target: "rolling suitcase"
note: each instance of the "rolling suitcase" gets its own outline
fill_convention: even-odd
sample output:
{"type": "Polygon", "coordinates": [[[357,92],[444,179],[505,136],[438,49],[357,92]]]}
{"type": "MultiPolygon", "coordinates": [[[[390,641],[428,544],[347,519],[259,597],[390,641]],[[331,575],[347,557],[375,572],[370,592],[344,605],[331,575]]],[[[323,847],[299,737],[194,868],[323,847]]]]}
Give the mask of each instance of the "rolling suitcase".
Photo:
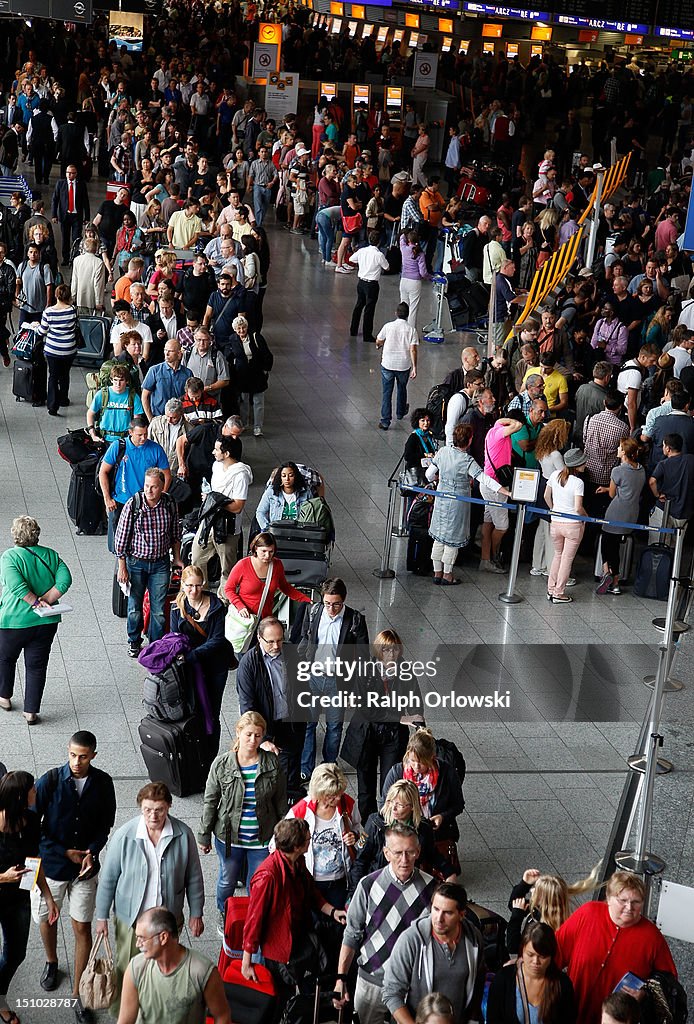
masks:
{"type": "Polygon", "coordinates": [[[85,316],[79,318],[79,324],[85,344],[83,348],[77,351],[74,361],[74,365],[87,367],[91,369],[99,369],[106,358],[106,352],[108,348],[111,324],[110,318],[102,316],[85,316]]]}
{"type": "Polygon", "coordinates": [[[326,559],[320,560],[309,558],[294,558],[282,556],[282,562],[287,580],[293,586],[299,588],[319,588],[328,576],[329,564],[326,559]]]}
{"type": "Polygon", "coordinates": [[[128,596],[123,592],[117,579],[117,570],[118,564],[116,561],[116,567],[114,571],[112,587],[112,611],[115,616],[123,619],[127,618],[128,596]]]}
{"type": "Polygon", "coordinates": [[[193,715],[179,722],[160,722],[148,716],[143,719],[139,727],[140,749],[150,780],[165,782],[173,794],[180,797],[204,791],[210,762],[206,749],[207,744],[199,717],[193,715]]]}
{"type": "MultiPolygon", "coordinates": [[[[233,1010],[234,1019],[249,1024],[271,1024],[275,1014],[277,1003],[276,988],[270,971],[262,964],[254,964],[258,982],[247,982],[241,972],[241,958],[231,960],[223,967],[219,967],[229,1007],[233,1010]]],[[[223,949],[219,959],[225,954],[223,949]]]]}
{"type": "Polygon", "coordinates": [[[105,441],[94,441],[83,427],[75,430],[70,430],[64,435],[57,438],[57,449],[60,457],[73,466],[91,457],[103,455],[108,445],[105,441]]]}
{"type": "Polygon", "coordinates": [[[68,514],[76,526],[78,535],[102,535],[106,532],[104,503],[101,494],[97,491],[95,483],[98,460],[94,454],[73,466],[68,493],[67,506],[68,514]]]}
{"type": "Polygon", "coordinates": [[[303,523],[288,521],[279,521],[268,526],[268,530],[275,538],[277,545],[277,554],[282,560],[295,558],[319,561],[325,561],[328,542],[328,531],[323,527],[310,523],[303,523]]]}
{"type": "MultiPolygon", "coordinates": [[[[625,583],[629,580],[633,566],[634,543],[632,535],[627,535],[620,544],[619,578],[621,583],[625,583]]],[[[594,569],[594,575],[596,579],[600,579],[603,574],[603,561],[602,554],[601,535],[599,536],[594,569]]]]}
{"type": "Polygon", "coordinates": [[[30,403],[34,402],[34,368],[31,360],[15,359],[13,369],[12,392],[18,402],[23,400],[30,403]]]}

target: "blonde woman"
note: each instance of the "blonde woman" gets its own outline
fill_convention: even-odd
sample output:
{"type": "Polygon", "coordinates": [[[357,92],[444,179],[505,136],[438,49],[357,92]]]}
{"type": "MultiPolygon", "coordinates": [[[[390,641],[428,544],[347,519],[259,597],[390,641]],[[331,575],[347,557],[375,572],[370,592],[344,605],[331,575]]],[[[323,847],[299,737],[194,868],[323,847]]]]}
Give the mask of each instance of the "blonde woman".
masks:
{"type": "MultiPolygon", "coordinates": [[[[465,804],[461,784],[454,766],[438,758],[436,750],[436,742],[430,729],[420,728],[411,735],[402,762],[395,765],[387,775],[383,789],[385,794],[394,782],[402,778],[413,783],[418,791],[423,817],[429,821],[434,831],[436,844],[445,844],[449,856],[455,856],[455,843],[461,838],[456,818],[463,812],[465,804]]],[[[455,863],[456,870],[460,870],[459,864],[455,863]]]]}
{"type": "Polygon", "coordinates": [[[559,876],[541,873],[538,868],[530,868],[523,873],[522,881],[513,888],[508,904],[511,914],[506,934],[506,944],[512,960],[518,953],[522,933],[530,920],[547,923],[555,932],[571,914],[571,897],[594,891],[599,885],[598,878],[600,862],[585,879],[569,884],[559,876]]]}
{"type": "Polygon", "coordinates": [[[348,877],[351,860],[361,829],[361,819],[354,799],[346,793],[347,781],[345,774],[335,763],[324,763],[315,768],[309,781],[308,796],[294,805],[287,814],[286,818],[301,818],[308,823],[311,838],[308,849],[304,855],[306,866],[325,900],[337,909],[344,909],[346,900],[348,877]]]}
{"type": "Polygon", "coordinates": [[[212,732],[208,737],[209,751],[215,757],[219,749],[221,729],[221,708],[229,670],[237,665],[233,650],[224,633],[226,606],[217,595],[206,591],[204,572],[196,566],[188,565],[182,570],[180,591],[171,610],[171,632],[185,635],[190,640],[191,649],[186,656],[186,661],[192,666],[196,665],[200,667],[210,706],[212,732]]]}
{"type": "MultiPolygon", "coordinates": [[[[539,490],[539,501],[544,502],[543,495],[550,475],[556,470],[565,469],[562,452],[568,441],[570,426],[567,420],[557,419],[544,425],[537,439],[535,447],[535,456],[542,471],[542,478],[539,490]]],[[[534,540],[532,566],[529,575],[547,577],[553,554],[553,546],[550,539],[549,522],[544,516],[539,519],[534,540]]],[[[574,584],[575,580],[566,580],[569,586],[574,584]]]]}
{"type": "Polygon", "coordinates": [[[416,865],[448,882],[456,882],[457,876],[454,865],[436,849],[434,838],[435,834],[429,820],[423,817],[417,789],[413,782],[401,779],[388,788],[381,812],[370,815],[365,826],[365,832],[349,874],[349,895],[353,894],[361,878],[384,867],[386,863],[384,852],[386,830],[396,822],[409,827],[418,833],[420,844],[420,855],[416,865]]]}
{"type": "Polygon", "coordinates": [[[267,728],[266,720],[258,712],[250,711],[242,715],[236,723],[234,744],[229,751],[216,757],[211,766],[205,790],[202,815],[198,831],[198,843],[203,854],[211,852],[213,839],[219,861],[216,900],[219,917],[218,931],[224,935],[224,908],[247,864],[246,879],[247,883],[269,853],[269,845],[275,826],[285,813],[287,804],[286,780],[277,755],[261,748],[267,728]]]}
{"type": "Polygon", "coordinates": [[[432,992],[424,996],[416,1008],[415,1024],[454,1024],[455,1016],[452,1004],[446,996],[438,992],[432,992]]]}

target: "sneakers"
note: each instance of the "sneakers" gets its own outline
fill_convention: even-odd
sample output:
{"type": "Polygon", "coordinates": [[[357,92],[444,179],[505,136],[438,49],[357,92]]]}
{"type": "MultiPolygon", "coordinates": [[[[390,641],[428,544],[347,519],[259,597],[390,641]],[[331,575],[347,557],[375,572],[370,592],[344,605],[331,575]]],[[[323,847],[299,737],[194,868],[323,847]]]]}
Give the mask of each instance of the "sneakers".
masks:
{"type": "Polygon", "coordinates": [[[253,431],[254,437],[262,437],[263,435],[262,428],[258,426],[256,426],[253,431]]]}
{"type": "Polygon", "coordinates": [[[623,592],[619,586],[620,585],[615,585],[617,586],[612,586],[608,587],[606,593],[613,595],[621,595],[623,592]]]}
{"type": "Polygon", "coordinates": [[[571,587],[576,585],[576,579],[571,577],[569,577],[566,582],[564,586],[571,587]]]}
{"type": "Polygon", "coordinates": [[[504,570],[492,560],[480,560],[478,571],[482,572],[486,572],[494,574],[504,574],[504,570]]]}
{"type": "Polygon", "coordinates": [[[135,659],[138,657],[142,647],[142,642],[128,642],[127,652],[129,657],[135,659]]]}
{"type": "Polygon", "coordinates": [[[224,938],[225,917],[223,911],[217,911],[217,934],[222,938],[224,938]]]}
{"type": "Polygon", "coordinates": [[[605,573],[602,577],[599,584],[596,589],[596,594],[603,595],[613,586],[613,576],[609,573],[605,573]]]}
{"type": "Polygon", "coordinates": [[[341,266],[336,266],[335,271],[336,273],[347,274],[354,272],[354,268],[347,265],[346,263],[341,266]]]}
{"type": "Polygon", "coordinates": [[[531,568],[529,572],[531,576],[538,577],[548,577],[549,575],[547,570],[531,568]]]}
{"type": "Polygon", "coordinates": [[[551,596],[552,603],[562,604],[569,603],[573,603],[573,597],[566,595],[560,596],[551,596]]]}
{"type": "Polygon", "coordinates": [[[46,961],[44,969],[40,978],[40,985],[43,990],[48,991],[52,991],[56,989],[58,985],[58,963],[46,961]]]}
{"type": "Polygon", "coordinates": [[[389,428],[389,424],[386,424],[382,422],[379,422],[378,426],[380,430],[387,431],[389,428]]]}

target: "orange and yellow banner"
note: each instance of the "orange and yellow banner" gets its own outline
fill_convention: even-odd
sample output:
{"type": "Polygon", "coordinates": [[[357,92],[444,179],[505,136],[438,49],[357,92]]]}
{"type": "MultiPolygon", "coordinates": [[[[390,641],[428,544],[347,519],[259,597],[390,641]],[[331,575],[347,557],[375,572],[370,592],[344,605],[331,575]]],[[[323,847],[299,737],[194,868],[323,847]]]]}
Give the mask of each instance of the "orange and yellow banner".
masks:
{"type": "MultiPolygon", "coordinates": [[[[552,255],[535,274],[522,312],[518,319],[519,324],[524,322],[552,290],[566,275],[575,261],[584,230],[582,227],[558,249],[552,255]]],[[[511,338],[512,330],[507,337],[511,338]]]]}

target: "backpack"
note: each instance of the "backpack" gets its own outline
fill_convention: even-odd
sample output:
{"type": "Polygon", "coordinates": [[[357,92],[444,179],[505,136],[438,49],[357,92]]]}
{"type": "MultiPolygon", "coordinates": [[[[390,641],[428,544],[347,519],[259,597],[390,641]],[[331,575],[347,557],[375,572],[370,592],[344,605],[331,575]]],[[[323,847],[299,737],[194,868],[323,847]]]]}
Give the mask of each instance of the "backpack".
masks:
{"type": "Polygon", "coordinates": [[[641,1024],[686,1024],[688,1013],[687,994],[680,982],[672,975],[666,972],[654,971],[645,982],[646,995],[641,1004],[641,1024]]]}
{"type": "Polygon", "coordinates": [[[416,539],[420,539],[428,535],[429,528],[433,511],[433,498],[429,495],[417,493],[415,500],[411,504],[407,517],[407,523],[410,536],[416,539]]]}
{"type": "Polygon", "coordinates": [[[462,789],[465,780],[466,772],[466,763],[464,757],[455,744],[451,741],[442,738],[436,740],[436,755],[439,760],[447,763],[452,766],[455,770],[462,789]]]}
{"type": "MultiPolygon", "coordinates": [[[[118,442],[118,448],[116,461],[113,467],[113,479],[111,491],[113,494],[113,489],[115,485],[118,469],[126,453],[126,438],[120,438],[118,442]]],[[[99,479],[100,471],[106,452],[99,459],[96,469],[95,478],[95,488],[98,494],[102,495],[99,479]]]]}
{"type": "Polygon", "coordinates": [[[111,382],[110,374],[115,365],[119,365],[118,360],[114,359],[109,359],[102,364],[98,371],[91,371],[85,375],[85,382],[87,386],[86,407],[89,409],[98,391],[109,387],[111,382]]]}
{"type": "Polygon", "coordinates": [[[661,544],[655,544],[647,547],[642,553],[639,560],[632,590],[634,596],[664,601],[668,600],[673,564],[673,549],[661,544]]]}
{"type": "Polygon", "coordinates": [[[146,714],[158,721],[179,722],[191,715],[195,709],[193,693],[187,676],[184,656],[180,655],[160,673],[148,673],[144,680],[142,701],[146,714]]]}
{"type": "Polygon", "coordinates": [[[328,540],[334,543],[335,535],[334,522],[331,510],[325,499],[321,497],[313,497],[302,503],[299,510],[298,522],[311,523],[326,529],[328,540]]]}
{"type": "Polygon", "coordinates": [[[434,386],[429,393],[426,403],[426,409],[430,419],[430,428],[435,438],[440,441],[445,440],[445,427],[448,403],[455,392],[451,384],[444,382],[434,386]]]}

